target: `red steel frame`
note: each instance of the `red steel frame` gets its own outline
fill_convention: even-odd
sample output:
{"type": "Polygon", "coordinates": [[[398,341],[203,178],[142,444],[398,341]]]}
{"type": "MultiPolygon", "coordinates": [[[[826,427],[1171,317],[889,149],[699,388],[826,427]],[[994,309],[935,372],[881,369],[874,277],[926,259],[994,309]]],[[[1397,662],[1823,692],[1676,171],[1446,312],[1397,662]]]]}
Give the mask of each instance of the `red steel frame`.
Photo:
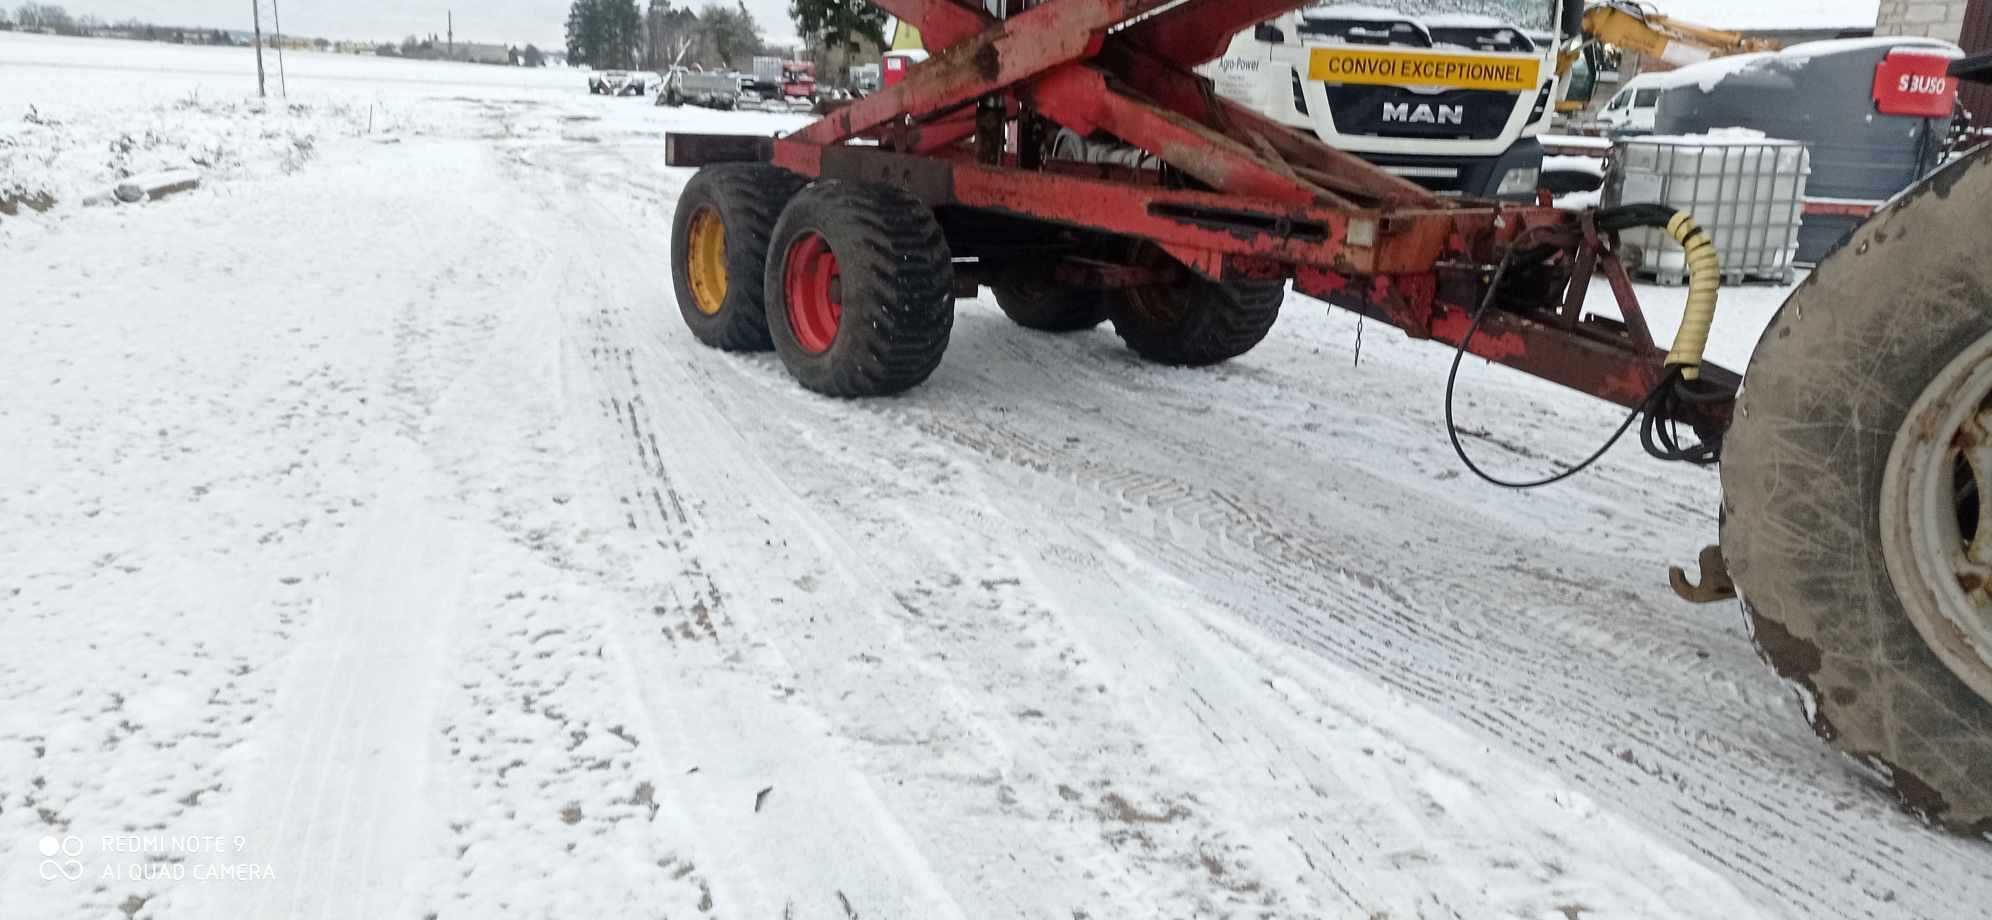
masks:
{"type": "MultiPolygon", "coordinates": [[[[1541,206],[1447,200],[1217,96],[1193,68],[1219,57],[1236,32],[1305,5],[1309,0],[1188,0],[1007,0],[1012,15],[1000,18],[956,0],[873,0],[874,4],[917,26],[936,53],[897,84],[778,139],[673,134],[667,144],[672,166],[759,159],[809,177],[886,182],[905,188],[936,209],[960,208],[1145,240],[1213,279],[1291,277],[1297,290],[1399,327],[1410,335],[1457,346],[1466,337],[1496,264],[1517,244],[1567,282],[1540,303],[1510,304],[1488,311],[1467,347],[1476,355],[1629,407],[1639,405],[1665,374],[1665,352],[1651,341],[1624,267],[1587,215],[1541,206]],[[1086,136],[1102,131],[1166,164],[1167,171],[1041,160],[1033,146],[1017,137],[1039,118],[1086,136]],[[1624,321],[1583,316],[1583,293],[1598,272],[1610,281],[1624,321]]],[[[1682,420],[1711,431],[1726,426],[1732,401],[1717,399],[1673,407],[1682,420]]],[[[1710,388],[1735,392],[1736,374],[1706,365],[1701,376],[1710,388]]],[[[1060,277],[1107,277],[1097,266],[1070,266],[1060,277]]]]}

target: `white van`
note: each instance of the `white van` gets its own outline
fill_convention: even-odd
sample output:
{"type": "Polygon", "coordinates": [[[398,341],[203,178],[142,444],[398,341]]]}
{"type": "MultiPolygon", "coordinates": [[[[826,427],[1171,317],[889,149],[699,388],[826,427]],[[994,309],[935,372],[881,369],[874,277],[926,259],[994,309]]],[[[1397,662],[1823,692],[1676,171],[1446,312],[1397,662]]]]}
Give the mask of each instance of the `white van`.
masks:
{"type": "Polygon", "coordinates": [[[1667,73],[1650,73],[1636,76],[1622,87],[1599,113],[1597,123],[1613,134],[1651,134],[1655,129],[1656,115],[1663,93],[1670,84],[1667,73]]]}

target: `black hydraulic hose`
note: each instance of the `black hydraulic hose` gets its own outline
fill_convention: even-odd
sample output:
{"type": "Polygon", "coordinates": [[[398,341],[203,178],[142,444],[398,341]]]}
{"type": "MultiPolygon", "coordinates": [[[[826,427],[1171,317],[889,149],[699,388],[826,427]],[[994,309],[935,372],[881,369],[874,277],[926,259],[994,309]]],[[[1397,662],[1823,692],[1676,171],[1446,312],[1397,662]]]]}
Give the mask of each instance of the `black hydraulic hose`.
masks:
{"type": "Polygon", "coordinates": [[[1496,268],[1486,295],[1476,309],[1467,331],[1458,344],[1448,373],[1444,403],[1446,429],[1453,450],[1462,463],[1477,477],[1493,485],[1518,490],[1529,490],[1556,484],[1572,477],[1593,466],[1621,441],[1631,427],[1675,377],[1671,374],[1632,411],[1600,448],[1582,461],[1559,472],[1537,480],[1505,480],[1488,473],[1475,463],[1464,447],[1455,418],[1455,398],[1458,375],[1471,343],[1492,306],[1500,284],[1511,262],[1515,250],[1511,248],[1508,254],[1496,268]]]}
{"type": "MultiPolygon", "coordinates": [[[[1519,246],[1511,246],[1494,272],[1485,295],[1476,309],[1466,332],[1458,344],[1447,377],[1444,405],[1447,434],[1456,455],[1475,476],[1493,485],[1520,490],[1540,488],[1562,482],[1594,466],[1621,441],[1636,421],[1641,422],[1641,443],[1646,452],[1657,459],[1709,466],[1720,461],[1720,440],[1697,444],[1684,443],[1674,422],[1680,407],[1714,398],[1697,392],[1685,377],[1686,368],[1671,365],[1658,383],[1630,412],[1601,447],[1580,462],[1554,474],[1535,480],[1507,480],[1491,475],[1475,463],[1465,449],[1455,417],[1457,380],[1464,358],[1490,310],[1519,246]]],[[[1678,215],[1674,209],[1655,204],[1636,204],[1601,210],[1593,217],[1600,232],[1614,233],[1643,226],[1667,227],[1678,215]]]]}

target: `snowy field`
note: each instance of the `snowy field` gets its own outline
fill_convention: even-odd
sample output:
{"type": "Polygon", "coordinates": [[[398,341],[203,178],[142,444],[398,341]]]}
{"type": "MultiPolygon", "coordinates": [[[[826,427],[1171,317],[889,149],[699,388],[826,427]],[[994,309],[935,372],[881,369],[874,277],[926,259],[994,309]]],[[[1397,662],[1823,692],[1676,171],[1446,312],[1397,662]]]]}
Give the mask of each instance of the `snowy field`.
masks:
{"type": "MultiPolygon", "coordinates": [[[[1678,603],[1664,575],[1716,537],[1717,477],[1651,462],[1629,445],[1565,487],[1517,495],[1465,476],[1445,443],[1439,396],[1448,353],[1374,326],[1357,321],[1296,297],[1263,348],[1219,370],[1168,370],[1135,363],[1107,330],[1056,339],[1013,327],[985,300],[963,301],[950,356],[930,384],[903,399],[841,404],[803,394],[772,359],[698,348],[676,318],[666,257],[669,216],[689,173],[662,166],[665,130],[768,132],[799,122],[589,97],[580,75],[290,54],[288,101],[257,108],[247,52],[0,35],[0,182],[38,183],[64,200],[0,227],[0,918],[965,918],[1977,918],[1992,901],[1992,846],[1923,829],[1811,736],[1789,694],[1751,652],[1735,608],[1678,603]],[[202,190],[142,207],[84,209],[68,200],[129,170],[192,163],[209,176],[202,190]]],[[[1461,418],[1482,463],[1518,475],[1586,454],[1619,420],[1614,409],[1476,362],[1465,374],[1461,418]]],[[[1731,296],[1718,356],[1739,364],[1783,291],[1731,296]]],[[[1646,288],[1661,315],[1680,293],[1646,288]]]]}

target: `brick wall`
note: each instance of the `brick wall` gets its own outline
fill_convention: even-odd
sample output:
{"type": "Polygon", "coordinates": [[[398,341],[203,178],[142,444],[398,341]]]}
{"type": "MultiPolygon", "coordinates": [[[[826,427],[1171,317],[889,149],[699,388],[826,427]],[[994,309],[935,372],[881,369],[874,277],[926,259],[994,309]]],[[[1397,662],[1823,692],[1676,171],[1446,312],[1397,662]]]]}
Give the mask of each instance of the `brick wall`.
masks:
{"type": "Polygon", "coordinates": [[[1926,36],[1956,42],[1961,38],[1966,20],[1967,0],[1880,0],[1876,34],[1926,36]]]}

